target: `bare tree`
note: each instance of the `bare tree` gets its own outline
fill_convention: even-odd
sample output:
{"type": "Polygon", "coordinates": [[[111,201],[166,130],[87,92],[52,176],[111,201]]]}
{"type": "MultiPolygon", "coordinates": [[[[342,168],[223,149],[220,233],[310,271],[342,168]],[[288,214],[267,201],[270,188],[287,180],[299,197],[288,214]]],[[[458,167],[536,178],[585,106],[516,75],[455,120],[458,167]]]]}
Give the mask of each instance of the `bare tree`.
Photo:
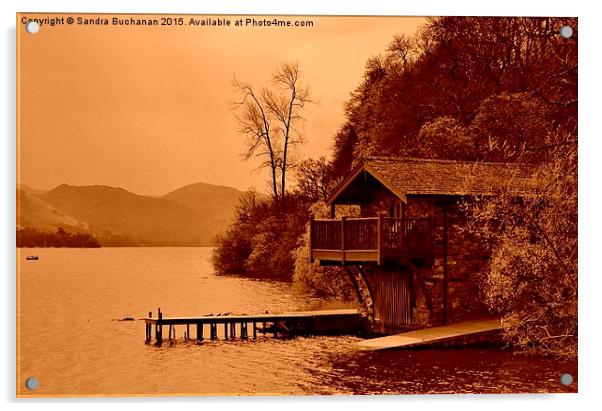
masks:
{"type": "Polygon", "coordinates": [[[278,198],[277,179],[277,155],[274,145],[271,128],[271,120],[270,113],[266,110],[262,95],[258,96],[251,85],[247,83],[241,83],[235,77],[232,84],[242,96],[242,100],[232,103],[234,109],[240,112],[235,115],[239,124],[239,132],[247,137],[247,150],[244,155],[246,159],[253,157],[261,157],[264,159],[259,166],[259,168],[269,167],[274,198],[278,198]]]}
{"type": "Polygon", "coordinates": [[[264,86],[257,93],[250,83],[241,83],[235,77],[233,84],[242,99],[233,103],[233,109],[237,112],[236,117],[240,126],[239,131],[247,137],[247,150],[244,158],[259,157],[264,158],[259,168],[270,168],[270,173],[272,190],[275,201],[284,198],[286,191],[286,182],[287,172],[295,165],[291,160],[291,152],[294,147],[304,141],[298,127],[304,120],[301,114],[306,104],[312,102],[309,95],[309,89],[300,82],[299,63],[283,63],[277,71],[272,75],[271,82],[275,86],[271,89],[264,86]]]}

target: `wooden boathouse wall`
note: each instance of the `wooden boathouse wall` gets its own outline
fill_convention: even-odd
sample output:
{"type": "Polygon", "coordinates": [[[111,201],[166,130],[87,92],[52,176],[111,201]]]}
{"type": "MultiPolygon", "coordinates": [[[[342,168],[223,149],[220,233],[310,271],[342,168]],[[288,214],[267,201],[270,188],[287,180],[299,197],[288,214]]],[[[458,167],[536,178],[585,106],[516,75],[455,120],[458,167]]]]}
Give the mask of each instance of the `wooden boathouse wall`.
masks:
{"type": "Polygon", "coordinates": [[[367,270],[367,279],[370,283],[374,307],[374,332],[382,334],[393,334],[408,330],[412,324],[412,313],[413,305],[411,272],[400,266],[372,266],[370,270],[367,270]]]}

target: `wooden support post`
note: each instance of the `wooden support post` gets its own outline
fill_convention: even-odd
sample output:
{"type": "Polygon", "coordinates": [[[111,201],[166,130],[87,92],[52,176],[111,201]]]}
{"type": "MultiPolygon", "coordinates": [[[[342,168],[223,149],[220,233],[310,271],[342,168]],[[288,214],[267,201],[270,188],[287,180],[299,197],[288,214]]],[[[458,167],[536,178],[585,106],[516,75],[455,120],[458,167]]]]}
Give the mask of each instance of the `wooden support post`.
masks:
{"type": "Polygon", "coordinates": [[[313,237],[312,239],[313,232],[313,228],[315,217],[312,213],[310,217],[309,228],[309,237],[308,235],[309,241],[309,253],[310,263],[314,263],[313,252],[313,237]]]}
{"type": "Polygon", "coordinates": [[[187,341],[190,335],[190,326],[189,328],[190,324],[188,323],[187,322],[186,327],[185,340],[187,341]]]}
{"type": "Polygon", "coordinates": [[[197,334],[197,342],[199,342],[203,341],[203,328],[204,324],[201,322],[197,322],[196,324],[197,334]]]}
{"type": "Polygon", "coordinates": [[[263,324],[262,333],[265,337],[266,331],[267,323],[264,321],[263,324]]]}
{"type": "Polygon", "coordinates": [[[241,325],[241,339],[248,339],[247,324],[246,322],[242,322],[241,325]]]}
{"type": "Polygon", "coordinates": [[[172,340],[172,326],[170,323],[169,327],[168,336],[168,340],[171,344],[172,340]]]}
{"type": "Polygon", "coordinates": [[[211,340],[216,340],[217,338],[217,324],[213,322],[211,323],[210,324],[210,336],[211,340]]]}
{"type": "Polygon", "coordinates": [[[442,207],[443,219],[443,324],[447,324],[448,316],[447,317],[448,305],[448,240],[448,227],[447,212],[447,208],[444,204],[442,207]]]}
{"type": "Polygon", "coordinates": [[[345,262],[345,226],[346,218],[344,215],[341,219],[341,262],[344,266],[345,262]]]}
{"type": "Polygon", "coordinates": [[[228,323],[225,322],[224,325],[224,339],[227,340],[228,340],[228,323]]]}
{"type": "Polygon", "coordinates": [[[158,312],[158,317],[157,321],[155,325],[155,336],[156,344],[157,346],[161,346],[163,341],[162,335],[162,313],[159,307],[158,312]]]}
{"type": "Polygon", "coordinates": [[[253,322],[253,339],[257,339],[257,323],[255,322],[253,322]]]}
{"type": "Polygon", "coordinates": [[[235,339],[236,335],[236,323],[232,321],[230,329],[231,339],[235,339]]]}
{"type": "MultiPolygon", "coordinates": [[[[152,324],[150,323],[145,323],[146,336],[145,341],[146,344],[150,343],[152,336],[152,324]]],[[[152,317],[152,311],[149,311],[148,318],[151,319],[152,317]]]]}
{"type": "Polygon", "coordinates": [[[378,265],[382,265],[384,262],[384,238],[385,240],[384,213],[379,213],[377,224],[377,239],[378,261],[378,265]]]}

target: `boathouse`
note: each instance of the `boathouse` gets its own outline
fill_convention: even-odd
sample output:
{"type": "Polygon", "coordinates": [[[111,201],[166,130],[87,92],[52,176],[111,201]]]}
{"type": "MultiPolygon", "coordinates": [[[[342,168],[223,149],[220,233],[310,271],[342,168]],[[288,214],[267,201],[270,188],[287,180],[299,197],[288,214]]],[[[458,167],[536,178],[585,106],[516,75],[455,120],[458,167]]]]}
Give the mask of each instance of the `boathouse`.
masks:
{"type": "Polygon", "coordinates": [[[498,195],[511,189],[518,198],[534,190],[533,167],[527,164],[472,162],[410,158],[368,157],[357,165],[351,172],[331,193],[326,202],[330,210],[330,218],[322,219],[312,218],[309,228],[311,261],[324,265],[344,266],[358,292],[358,298],[372,319],[374,330],[384,334],[396,333],[408,329],[439,325],[482,317],[488,314],[487,309],[480,299],[479,274],[490,257],[490,245],[466,229],[467,219],[461,205],[479,198],[498,195]],[[349,216],[349,210],[354,210],[353,217],[349,216]]]}

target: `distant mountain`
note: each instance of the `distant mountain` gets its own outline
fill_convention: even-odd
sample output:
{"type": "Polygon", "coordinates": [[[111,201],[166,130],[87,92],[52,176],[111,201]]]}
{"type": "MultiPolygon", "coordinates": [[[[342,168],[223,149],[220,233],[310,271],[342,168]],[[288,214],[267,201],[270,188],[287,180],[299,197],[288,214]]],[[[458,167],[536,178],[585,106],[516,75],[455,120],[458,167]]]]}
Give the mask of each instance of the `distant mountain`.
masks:
{"type": "Polygon", "coordinates": [[[225,229],[233,217],[234,208],[243,192],[231,187],[214,185],[205,183],[197,183],[182,187],[161,197],[189,208],[204,218],[224,223],[225,229]]]}
{"type": "Polygon", "coordinates": [[[17,189],[22,191],[28,194],[32,194],[35,195],[43,193],[48,190],[44,190],[33,188],[24,184],[18,183],[17,185],[17,189]]]}
{"type": "Polygon", "coordinates": [[[78,221],[85,221],[90,229],[103,245],[212,245],[216,234],[228,226],[235,205],[242,192],[232,188],[201,183],[183,187],[160,198],[138,195],[121,188],[100,185],[88,186],[73,186],[64,184],[37,196],[47,204],[78,221]]]}
{"type": "Polygon", "coordinates": [[[89,230],[89,226],[85,223],[78,220],[66,214],[34,195],[28,193],[21,189],[16,189],[17,203],[17,226],[20,228],[34,228],[40,231],[51,232],[56,232],[59,226],[69,231],[76,232],[84,232],[89,230]]]}

